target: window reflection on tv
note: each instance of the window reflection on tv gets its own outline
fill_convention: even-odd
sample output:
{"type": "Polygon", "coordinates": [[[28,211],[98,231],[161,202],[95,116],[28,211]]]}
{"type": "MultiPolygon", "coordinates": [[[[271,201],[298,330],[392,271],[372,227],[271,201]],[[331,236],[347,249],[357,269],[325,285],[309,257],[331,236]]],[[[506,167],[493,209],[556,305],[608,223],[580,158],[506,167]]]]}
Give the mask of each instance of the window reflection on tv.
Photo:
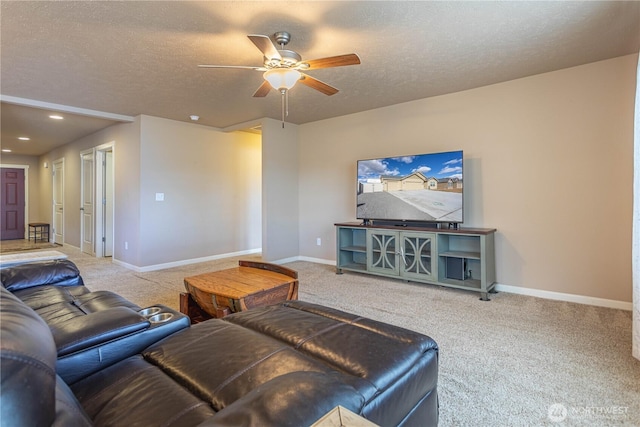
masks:
{"type": "Polygon", "coordinates": [[[363,160],[357,161],[357,218],[367,220],[416,221],[458,223],[463,222],[463,151],[458,151],[363,160]]]}

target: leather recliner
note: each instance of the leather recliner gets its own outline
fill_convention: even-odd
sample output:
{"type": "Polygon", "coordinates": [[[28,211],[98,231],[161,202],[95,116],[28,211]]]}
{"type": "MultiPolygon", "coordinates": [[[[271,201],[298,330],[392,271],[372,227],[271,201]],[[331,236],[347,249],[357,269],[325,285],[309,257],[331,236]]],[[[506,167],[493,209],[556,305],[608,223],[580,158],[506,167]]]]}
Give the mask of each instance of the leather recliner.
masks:
{"type": "Polygon", "coordinates": [[[73,262],[65,259],[16,265],[0,270],[0,280],[4,288],[34,310],[49,325],[57,350],[57,373],[69,384],[110,365],[130,355],[136,354],[146,347],[170,334],[191,325],[188,317],[165,306],[157,306],[160,311],[171,314],[172,318],[169,322],[153,323],[139,306],[110,291],[91,291],[86,287],[77,267],[73,262]]]}

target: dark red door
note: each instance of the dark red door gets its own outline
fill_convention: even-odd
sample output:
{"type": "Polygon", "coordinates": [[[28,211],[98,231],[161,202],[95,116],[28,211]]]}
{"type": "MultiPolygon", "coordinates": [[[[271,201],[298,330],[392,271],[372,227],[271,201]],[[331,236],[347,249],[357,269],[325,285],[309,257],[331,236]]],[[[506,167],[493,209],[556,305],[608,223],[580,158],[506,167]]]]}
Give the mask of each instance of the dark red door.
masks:
{"type": "Polygon", "coordinates": [[[25,234],[25,224],[24,220],[25,208],[25,189],[24,170],[13,168],[1,168],[0,183],[0,195],[1,203],[0,210],[1,214],[0,219],[0,240],[23,239],[25,234]]]}

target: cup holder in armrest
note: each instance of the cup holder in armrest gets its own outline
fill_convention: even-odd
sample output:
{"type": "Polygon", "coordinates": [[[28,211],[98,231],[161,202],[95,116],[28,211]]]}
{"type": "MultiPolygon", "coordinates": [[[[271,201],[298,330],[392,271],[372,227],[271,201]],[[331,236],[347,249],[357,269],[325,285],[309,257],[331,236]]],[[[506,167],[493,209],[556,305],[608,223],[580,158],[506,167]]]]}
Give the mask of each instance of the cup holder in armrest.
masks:
{"type": "Polygon", "coordinates": [[[173,318],[175,316],[171,313],[158,313],[160,314],[155,314],[149,317],[148,320],[152,323],[161,323],[166,322],[173,318]]]}
{"type": "Polygon", "coordinates": [[[139,312],[140,315],[147,318],[156,315],[162,311],[163,310],[159,307],[152,306],[141,310],[139,312]]]}

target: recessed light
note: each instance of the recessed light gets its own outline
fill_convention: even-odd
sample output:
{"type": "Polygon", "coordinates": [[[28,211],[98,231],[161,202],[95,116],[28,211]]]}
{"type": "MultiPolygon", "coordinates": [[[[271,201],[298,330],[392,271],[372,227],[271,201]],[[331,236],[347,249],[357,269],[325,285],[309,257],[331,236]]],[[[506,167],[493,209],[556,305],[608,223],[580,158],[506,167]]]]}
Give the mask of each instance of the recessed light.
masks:
{"type": "Polygon", "coordinates": [[[8,153],[12,151],[9,149],[3,149],[1,151],[3,152],[7,152],[8,153]]]}
{"type": "Polygon", "coordinates": [[[50,115],[49,118],[57,120],[62,120],[63,118],[62,116],[58,115],[50,115]]]}
{"type": "Polygon", "coordinates": [[[199,116],[197,115],[190,115],[190,119],[193,121],[197,121],[199,120],[199,116]]]}
{"type": "Polygon", "coordinates": [[[25,141],[29,141],[31,139],[28,137],[18,137],[19,140],[25,141]]]}

